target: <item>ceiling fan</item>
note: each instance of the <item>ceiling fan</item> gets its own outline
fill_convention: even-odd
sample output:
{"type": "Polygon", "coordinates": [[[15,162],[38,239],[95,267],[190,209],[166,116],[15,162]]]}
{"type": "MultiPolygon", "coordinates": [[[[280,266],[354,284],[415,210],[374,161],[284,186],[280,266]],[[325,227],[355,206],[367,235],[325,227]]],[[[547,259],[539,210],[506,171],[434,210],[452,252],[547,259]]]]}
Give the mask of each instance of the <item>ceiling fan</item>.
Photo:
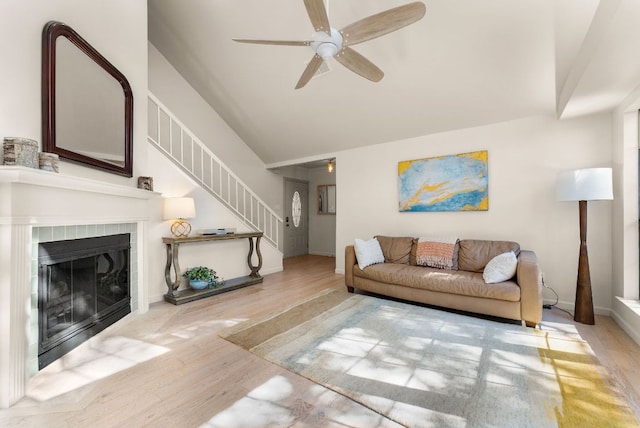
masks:
{"type": "Polygon", "coordinates": [[[310,46],[315,53],[296,85],[295,90],[304,87],[311,79],[324,61],[334,58],[344,66],[355,73],[374,82],[380,81],[385,74],[376,65],[354,50],[350,46],[370,40],[400,29],[421,19],[425,14],[426,8],[422,2],[414,2],[378,13],[362,19],[351,24],[338,31],[330,26],[325,6],[322,0],[304,0],[305,7],[315,31],[310,40],[299,41],[243,39],[233,38],[235,42],[272,45],[297,46],[310,46]]]}

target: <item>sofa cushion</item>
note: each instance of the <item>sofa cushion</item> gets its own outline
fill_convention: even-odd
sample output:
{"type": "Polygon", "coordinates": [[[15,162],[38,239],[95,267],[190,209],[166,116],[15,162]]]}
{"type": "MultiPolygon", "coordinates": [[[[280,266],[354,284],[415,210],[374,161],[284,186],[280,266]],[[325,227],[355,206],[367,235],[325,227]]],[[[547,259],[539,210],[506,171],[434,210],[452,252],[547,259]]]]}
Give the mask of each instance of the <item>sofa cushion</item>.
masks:
{"type": "Polygon", "coordinates": [[[520,301],[520,289],[516,282],[508,281],[487,285],[484,281],[481,273],[470,272],[461,270],[457,271],[417,266],[384,263],[371,266],[364,271],[354,265],[353,272],[354,276],[391,284],[446,293],[515,302],[520,301]]]}
{"type": "Polygon", "coordinates": [[[492,284],[508,280],[514,277],[516,273],[518,261],[514,253],[510,251],[510,252],[503,253],[496,256],[489,261],[485,267],[483,273],[483,278],[486,284],[492,284]]]}
{"type": "Polygon", "coordinates": [[[491,259],[500,254],[511,251],[518,257],[520,250],[520,246],[516,242],[508,241],[472,240],[459,240],[458,265],[458,269],[465,271],[482,273],[484,268],[491,259]]]}
{"type": "Polygon", "coordinates": [[[412,247],[414,241],[414,237],[390,237],[377,235],[375,237],[379,243],[386,263],[391,263],[408,264],[412,247]]]}
{"type": "Polygon", "coordinates": [[[360,269],[363,269],[373,264],[384,263],[384,256],[381,250],[379,243],[375,237],[369,240],[364,240],[356,238],[354,244],[357,262],[360,269]]]}

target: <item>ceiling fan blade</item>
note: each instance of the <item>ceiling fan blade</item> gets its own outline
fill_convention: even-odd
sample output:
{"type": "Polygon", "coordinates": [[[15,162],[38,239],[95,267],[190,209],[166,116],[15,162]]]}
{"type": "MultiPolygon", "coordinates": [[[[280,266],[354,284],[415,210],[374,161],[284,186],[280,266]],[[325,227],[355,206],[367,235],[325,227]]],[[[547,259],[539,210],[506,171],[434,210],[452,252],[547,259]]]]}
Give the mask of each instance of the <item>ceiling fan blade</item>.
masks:
{"type": "Polygon", "coordinates": [[[347,68],[365,78],[374,82],[378,82],[383,78],[384,74],[376,65],[354,50],[348,47],[343,47],[342,51],[333,57],[347,68]]]}
{"type": "Polygon", "coordinates": [[[232,40],[237,42],[244,43],[256,44],[273,45],[299,46],[309,46],[312,41],[297,41],[275,40],[267,40],[247,39],[243,39],[233,38],[232,40]]]}
{"type": "Polygon", "coordinates": [[[315,74],[322,64],[323,60],[319,55],[315,54],[305,69],[296,86],[295,89],[299,89],[305,86],[311,79],[315,74]]]}
{"type": "Polygon", "coordinates": [[[421,2],[415,2],[401,6],[364,18],[349,25],[341,30],[344,40],[344,44],[349,45],[353,45],[376,38],[397,30],[418,21],[425,15],[426,9],[425,5],[421,2]]]}
{"type": "Polygon", "coordinates": [[[330,26],[325,6],[323,0],[303,0],[309,17],[313,26],[316,31],[323,31],[330,35],[330,26]]]}

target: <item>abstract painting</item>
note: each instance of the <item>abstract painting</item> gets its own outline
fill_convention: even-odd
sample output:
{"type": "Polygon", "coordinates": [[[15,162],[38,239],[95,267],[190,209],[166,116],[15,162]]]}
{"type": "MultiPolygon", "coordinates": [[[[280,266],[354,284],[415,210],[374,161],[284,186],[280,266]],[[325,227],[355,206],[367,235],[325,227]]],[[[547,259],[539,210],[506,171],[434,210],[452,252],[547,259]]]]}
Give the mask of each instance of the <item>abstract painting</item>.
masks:
{"type": "Polygon", "coordinates": [[[399,162],[398,167],[399,199],[399,211],[404,212],[465,211],[488,211],[488,151],[481,151],[399,162]]]}

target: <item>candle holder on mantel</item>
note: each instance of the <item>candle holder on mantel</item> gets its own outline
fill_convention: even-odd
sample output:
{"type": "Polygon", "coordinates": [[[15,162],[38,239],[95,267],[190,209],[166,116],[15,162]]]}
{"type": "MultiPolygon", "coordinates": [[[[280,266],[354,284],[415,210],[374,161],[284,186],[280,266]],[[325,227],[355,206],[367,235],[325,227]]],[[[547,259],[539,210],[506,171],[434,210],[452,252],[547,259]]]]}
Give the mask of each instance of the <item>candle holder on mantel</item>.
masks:
{"type": "Polygon", "coordinates": [[[59,155],[57,154],[45,152],[39,152],[39,167],[41,170],[54,172],[57,173],[59,172],[59,155]]]}
{"type": "Polygon", "coordinates": [[[37,141],[25,138],[17,137],[4,137],[2,164],[9,166],[23,166],[38,169],[39,165],[38,155],[39,145],[37,141]]]}

